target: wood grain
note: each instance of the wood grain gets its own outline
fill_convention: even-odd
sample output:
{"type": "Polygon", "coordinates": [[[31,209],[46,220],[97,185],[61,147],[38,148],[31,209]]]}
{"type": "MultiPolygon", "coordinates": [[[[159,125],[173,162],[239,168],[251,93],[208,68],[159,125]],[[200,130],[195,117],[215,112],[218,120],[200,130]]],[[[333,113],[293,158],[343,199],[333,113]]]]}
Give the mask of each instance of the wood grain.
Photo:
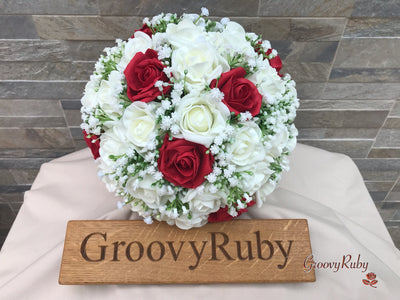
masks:
{"type": "Polygon", "coordinates": [[[72,221],[68,223],[59,280],[60,284],[70,285],[75,284],[160,284],[193,283],[251,283],[274,282],[311,282],[316,280],[314,270],[306,274],[303,266],[306,256],[312,255],[307,220],[302,219],[282,219],[278,220],[236,220],[228,222],[206,224],[204,227],[185,230],[159,222],[148,225],[141,221],[72,221]]]}

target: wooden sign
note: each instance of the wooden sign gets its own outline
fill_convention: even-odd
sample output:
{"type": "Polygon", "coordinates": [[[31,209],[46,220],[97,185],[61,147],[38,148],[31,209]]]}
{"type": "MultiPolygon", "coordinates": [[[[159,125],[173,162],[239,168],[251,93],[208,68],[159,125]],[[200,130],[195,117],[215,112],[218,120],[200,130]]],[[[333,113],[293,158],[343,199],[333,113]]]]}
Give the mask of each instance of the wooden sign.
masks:
{"type": "Polygon", "coordinates": [[[158,222],[148,225],[141,221],[70,221],[68,224],[59,279],[60,284],[153,284],[208,283],[312,282],[316,280],[314,270],[308,273],[304,271],[303,265],[306,258],[312,253],[310,244],[307,220],[299,219],[277,220],[239,220],[217,223],[210,223],[200,228],[184,230],[158,222]]]}

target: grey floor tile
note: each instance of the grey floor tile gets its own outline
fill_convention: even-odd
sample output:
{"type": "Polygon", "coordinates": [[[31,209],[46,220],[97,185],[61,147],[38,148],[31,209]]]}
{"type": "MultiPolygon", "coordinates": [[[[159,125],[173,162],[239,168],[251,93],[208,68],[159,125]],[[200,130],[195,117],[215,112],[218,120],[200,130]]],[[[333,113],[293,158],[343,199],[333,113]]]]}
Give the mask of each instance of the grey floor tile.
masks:
{"type": "Polygon", "coordinates": [[[347,38],[374,37],[400,37],[400,19],[392,18],[364,18],[350,18],[347,23],[343,36],[347,38]]]}
{"type": "Polygon", "coordinates": [[[31,16],[27,15],[26,16],[18,15],[20,16],[6,15],[0,15],[0,39],[35,39],[39,38],[37,33],[31,16]]]}
{"type": "Polygon", "coordinates": [[[355,0],[339,0],[334,2],[326,0],[306,0],[302,1],[280,0],[266,0],[260,2],[260,15],[265,16],[304,16],[323,17],[327,17],[350,16],[353,6],[355,0]]]}
{"type": "Polygon", "coordinates": [[[82,0],[78,1],[70,0],[55,1],[39,0],[31,0],[27,1],[0,1],[0,12],[7,14],[73,14],[96,14],[99,12],[97,2],[96,0],[82,0]]]}
{"type": "Polygon", "coordinates": [[[387,18],[398,17],[400,16],[400,2],[396,0],[387,0],[383,1],[379,0],[356,0],[354,6],[352,13],[352,16],[357,17],[383,17],[387,18]]]}

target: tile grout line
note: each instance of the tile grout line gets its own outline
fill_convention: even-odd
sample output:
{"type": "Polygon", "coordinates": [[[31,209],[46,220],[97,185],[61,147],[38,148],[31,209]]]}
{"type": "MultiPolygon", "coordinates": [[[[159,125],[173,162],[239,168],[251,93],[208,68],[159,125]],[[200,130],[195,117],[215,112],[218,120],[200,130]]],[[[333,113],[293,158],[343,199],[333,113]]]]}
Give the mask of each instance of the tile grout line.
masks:
{"type": "Polygon", "coordinates": [[[387,198],[392,191],[393,191],[397,184],[400,184],[400,173],[397,179],[389,190],[384,199],[383,198],[383,202],[390,202],[385,200],[387,199],[387,198]]]}
{"type": "MultiPolygon", "coordinates": [[[[390,100],[394,102],[393,103],[386,116],[384,121],[377,132],[376,136],[375,137],[374,141],[370,149],[367,154],[367,158],[366,156],[367,160],[369,156],[376,143],[377,137],[378,137],[386,122],[391,112],[394,108],[396,104],[396,100],[390,100]]],[[[388,193],[387,196],[389,193],[388,191],[388,193]]],[[[378,146],[377,148],[379,148],[378,146]]]]}
{"type": "Polygon", "coordinates": [[[321,94],[323,98],[327,85],[329,82],[331,74],[335,64],[338,53],[340,49],[344,34],[345,31],[347,26],[349,17],[345,17],[345,23],[343,27],[342,33],[341,33],[335,53],[334,58],[333,56],[332,62],[330,66],[330,69],[328,73],[328,77],[324,83],[324,86],[321,94]]]}

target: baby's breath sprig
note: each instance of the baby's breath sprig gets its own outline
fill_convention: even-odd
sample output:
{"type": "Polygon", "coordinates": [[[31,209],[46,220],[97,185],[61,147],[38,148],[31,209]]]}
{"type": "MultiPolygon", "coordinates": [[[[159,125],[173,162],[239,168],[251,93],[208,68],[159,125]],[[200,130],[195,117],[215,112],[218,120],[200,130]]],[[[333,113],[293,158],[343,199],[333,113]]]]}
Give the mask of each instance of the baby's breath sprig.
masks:
{"type": "Polygon", "coordinates": [[[180,22],[181,18],[181,17],[178,18],[176,14],[167,14],[169,15],[162,14],[161,17],[157,18],[157,20],[154,20],[154,19],[149,23],[151,24],[149,27],[151,30],[153,34],[158,33],[158,32],[162,33],[166,32],[167,27],[169,23],[177,24],[180,22]]]}
{"type": "Polygon", "coordinates": [[[109,52],[107,56],[102,55],[100,58],[100,62],[103,66],[102,67],[101,74],[97,73],[99,72],[94,72],[94,74],[99,75],[101,75],[102,80],[108,80],[109,76],[112,71],[114,71],[118,70],[117,66],[123,55],[124,45],[125,44],[121,44],[121,47],[117,48],[114,47],[114,52],[109,52]]]}
{"type": "Polygon", "coordinates": [[[100,123],[103,124],[108,121],[113,121],[113,119],[109,117],[107,113],[99,106],[98,106],[95,111],[94,117],[99,120],[100,123]]]}
{"type": "Polygon", "coordinates": [[[118,96],[118,98],[123,101],[120,102],[120,103],[123,107],[125,109],[130,105],[132,104],[132,101],[128,98],[127,93],[127,89],[125,86],[123,90],[118,96]]]}
{"type": "Polygon", "coordinates": [[[254,72],[254,68],[252,69],[248,62],[244,57],[243,55],[239,53],[239,54],[232,55],[228,53],[227,58],[228,63],[231,69],[242,67],[245,69],[246,73],[246,75],[249,75],[253,73],[254,72]]]}
{"type": "Polygon", "coordinates": [[[173,201],[169,201],[166,206],[166,210],[168,211],[172,211],[176,208],[176,212],[180,215],[185,211],[183,210],[188,211],[189,209],[189,203],[184,203],[180,200],[183,199],[183,195],[182,195],[178,193],[175,197],[173,201]]]}

